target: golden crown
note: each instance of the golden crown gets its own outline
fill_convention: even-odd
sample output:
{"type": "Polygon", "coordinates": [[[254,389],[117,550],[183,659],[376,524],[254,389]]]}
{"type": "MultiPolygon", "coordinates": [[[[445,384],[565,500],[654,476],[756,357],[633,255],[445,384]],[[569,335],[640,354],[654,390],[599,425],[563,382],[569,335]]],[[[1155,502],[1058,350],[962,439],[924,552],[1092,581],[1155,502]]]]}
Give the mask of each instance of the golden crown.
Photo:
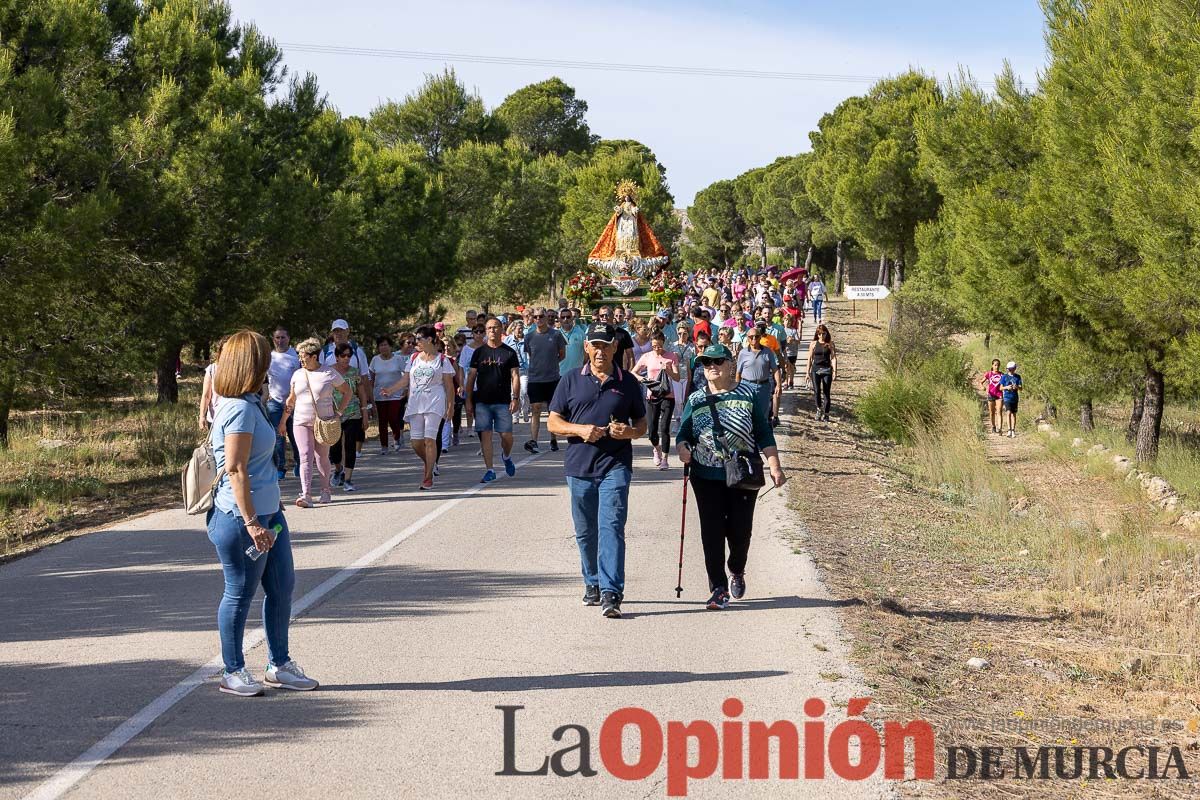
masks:
{"type": "Polygon", "coordinates": [[[618,183],[615,192],[616,197],[620,200],[627,196],[633,197],[636,203],[637,197],[637,193],[640,187],[633,180],[625,179],[618,183]]]}

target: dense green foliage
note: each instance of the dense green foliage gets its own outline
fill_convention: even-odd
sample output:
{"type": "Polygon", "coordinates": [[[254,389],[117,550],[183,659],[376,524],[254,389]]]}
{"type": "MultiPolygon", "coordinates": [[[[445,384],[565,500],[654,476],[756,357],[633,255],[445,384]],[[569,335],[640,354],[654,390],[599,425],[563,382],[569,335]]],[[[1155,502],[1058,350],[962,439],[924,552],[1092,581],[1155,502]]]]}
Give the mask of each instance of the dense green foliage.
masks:
{"type": "Polygon", "coordinates": [[[557,77],[520,89],[491,111],[449,71],[431,76],[404,100],[384,102],[366,118],[344,118],[328,105],[313,76],[288,76],[277,45],[216,0],[0,1],[0,318],[0,447],[6,446],[9,409],[63,393],[108,392],[155,371],[160,401],[176,400],[175,362],[183,347],[201,347],[237,326],[265,329],[281,322],[303,336],[345,316],[361,338],[387,330],[399,320],[424,314],[436,299],[451,292],[472,302],[534,298],[579,267],[611,211],[613,187],[625,177],[646,186],[642,207],[668,248],[679,234],[664,170],[648,149],[633,140],[599,144],[585,123],[586,103],[557,77]]]}
{"type": "Polygon", "coordinates": [[[804,243],[857,242],[868,255],[881,259],[880,281],[893,265],[892,284],[923,310],[917,320],[954,319],[959,329],[1001,334],[1016,346],[999,357],[1029,365],[1028,392],[1047,409],[1079,409],[1086,428],[1094,401],[1133,396],[1130,430],[1140,461],[1155,460],[1163,405],[1167,397],[1191,398],[1200,387],[1200,150],[1200,87],[1194,67],[1200,52],[1200,17],[1186,0],[1043,0],[1049,62],[1036,87],[1023,87],[1007,67],[987,93],[967,74],[941,87],[926,76],[911,72],[881,81],[863,96],[849,98],[823,117],[811,139],[812,153],[774,162],[763,180],[742,176],[755,190],[736,192],[724,212],[709,196],[725,196],[724,182],[715,183],[696,198],[707,231],[732,231],[736,225],[759,224],[769,244],[800,250],[804,243]]]}

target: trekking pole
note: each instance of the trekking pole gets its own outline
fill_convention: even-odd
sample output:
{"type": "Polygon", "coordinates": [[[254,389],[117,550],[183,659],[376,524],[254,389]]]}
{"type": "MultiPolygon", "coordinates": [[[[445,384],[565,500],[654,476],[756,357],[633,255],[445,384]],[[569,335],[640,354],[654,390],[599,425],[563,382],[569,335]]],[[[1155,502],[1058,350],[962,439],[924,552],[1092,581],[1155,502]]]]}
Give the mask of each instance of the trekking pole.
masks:
{"type": "Polygon", "coordinates": [[[686,511],[688,488],[689,463],[684,465],[683,474],[683,498],[681,524],[679,558],[677,586],[675,590],[677,598],[681,597],[682,591],[682,577],[683,555],[684,540],[686,520],[686,511]]]}

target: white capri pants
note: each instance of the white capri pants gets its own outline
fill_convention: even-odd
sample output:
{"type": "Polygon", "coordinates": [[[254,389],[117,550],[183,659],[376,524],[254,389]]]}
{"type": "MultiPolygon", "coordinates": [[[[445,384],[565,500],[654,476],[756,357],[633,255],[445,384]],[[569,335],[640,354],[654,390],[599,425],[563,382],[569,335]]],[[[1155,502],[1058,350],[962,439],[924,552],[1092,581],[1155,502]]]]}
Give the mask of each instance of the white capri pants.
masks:
{"type": "Polygon", "coordinates": [[[433,412],[428,412],[405,416],[410,426],[411,440],[426,439],[433,440],[437,438],[438,430],[443,418],[441,414],[433,412]]]}

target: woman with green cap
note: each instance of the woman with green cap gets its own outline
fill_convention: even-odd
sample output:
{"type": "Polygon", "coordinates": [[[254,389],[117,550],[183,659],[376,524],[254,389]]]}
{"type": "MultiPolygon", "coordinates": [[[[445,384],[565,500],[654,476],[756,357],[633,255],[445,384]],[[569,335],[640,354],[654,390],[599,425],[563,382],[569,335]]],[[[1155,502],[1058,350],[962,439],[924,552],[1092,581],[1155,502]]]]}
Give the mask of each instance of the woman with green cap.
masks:
{"type": "Polygon", "coordinates": [[[727,485],[726,463],[740,452],[761,452],[767,463],[773,485],[780,488],[786,481],[766,410],[758,403],[753,386],[737,383],[732,354],[727,347],[718,344],[707,347],[696,358],[704,370],[708,386],[692,393],[687,399],[676,440],[678,456],[689,473],[700,520],[701,535],[711,594],[705,606],[712,611],[727,608],[730,598],[741,599],[746,591],[745,570],[758,491],[727,485]],[[731,577],[726,575],[726,543],[731,577]]]}

